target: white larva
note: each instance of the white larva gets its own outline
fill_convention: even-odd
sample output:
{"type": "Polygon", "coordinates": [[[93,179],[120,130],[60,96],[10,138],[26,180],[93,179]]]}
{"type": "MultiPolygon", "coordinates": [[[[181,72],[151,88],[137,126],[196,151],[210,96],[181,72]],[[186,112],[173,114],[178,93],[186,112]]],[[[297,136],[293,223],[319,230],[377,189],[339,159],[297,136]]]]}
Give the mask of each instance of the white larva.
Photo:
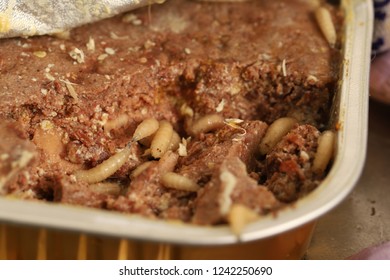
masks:
{"type": "Polygon", "coordinates": [[[104,129],[106,132],[110,132],[112,130],[118,129],[128,124],[129,120],[129,116],[125,114],[121,114],[114,119],[107,121],[104,125],[104,129]]]}
{"type": "Polygon", "coordinates": [[[151,135],[139,140],[138,142],[142,145],[146,147],[150,147],[152,141],[154,137],[154,134],[151,135]]]}
{"type": "Polygon", "coordinates": [[[133,179],[137,177],[138,176],[150,166],[153,162],[154,161],[149,161],[145,162],[141,164],[135,169],[131,172],[130,178],[133,179]]]}
{"type": "Polygon", "coordinates": [[[329,11],[324,7],[320,7],[315,10],[315,16],[318,24],[324,36],[328,42],[332,47],[335,46],[337,38],[335,27],[333,23],[331,15],[329,11]]]}
{"type": "Polygon", "coordinates": [[[137,127],[133,135],[133,141],[138,141],[155,133],[159,128],[159,122],[154,118],[148,118],[141,122],[137,127]]]}
{"type": "Polygon", "coordinates": [[[140,156],[145,157],[149,157],[151,155],[151,151],[150,148],[148,148],[144,150],[144,153],[140,156]]]}
{"type": "Polygon", "coordinates": [[[217,129],[223,127],[224,123],[224,119],[221,115],[215,114],[210,114],[202,117],[196,120],[192,125],[191,129],[191,133],[194,135],[198,135],[202,133],[206,133],[217,129]]]}
{"type": "Polygon", "coordinates": [[[335,133],[331,131],[324,131],[320,136],[318,139],[318,144],[317,151],[314,158],[313,165],[313,171],[319,174],[323,173],[325,170],[333,155],[335,143],[335,133]]]}
{"type": "Polygon", "coordinates": [[[179,134],[175,131],[173,131],[169,146],[169,150],[176,151],[179,147],[179,145],[181,141],[179,134]]]}
{"type": "Polygon", "coordinates": [[[177,164],[179,156],[177,153],[171,151],[167,151],[159,161],[159,168],[160,174],[163,174],[167,172],[172,172],[177,164]]]}
{"type": "Polygon", "coordinates": [[[83,181],[91,184],[100,182],[106,179],[115,173],[127,160],[131,153],[130,147],[126,146],[123,150],[113,155],[109,158],[93,168],[86,170],[79,170],[75,172],[75,176],[77,180],[83,181]]]}
{"type": "Polygon", "coordinates": [[[165,187],[174,189],[179,190],[191,192],[195,192],[200,188],[198,184],[192,180],[186,177],[176,173],[172,172],[167,172],[162,176],[161,181],[161,182],[165,187]]]}
{"type": "Polygon", "coordinates": [[[93,184],[92,184],[88,186],[93,192],[102,194],[119,195],[121,190],[120,186],[116,183],[106,182],[101,182],[93,184]]]}
{"type": "Polygon", "coordinates": [[[164,121],[161,121],[158,129],[152,141],[150,148],[152,157],[157,158],[161,158],[169,148],[173,132],[173,128],[171,124],[167,121],[163,120],[164,121]]]}
{"type": "Polygon", "coordinates": [[[242,232],[246,225],[255,221],[259,217],[257,213],[251,209],[243,205],[238,204],[234,204],[230,209],[229,213],[227,218],[232,232],[236,235],[239,236],[242,232]]]}
{"type": "Polygon", "coordinates": [[[265,135],[262,140],[260,144],[260,153],[264,155],[268,153],[283,137],[285,135],[286,135],[297,122],[297,120],[293,118],[285,117],[284,118],[280,118],[273,122],[268,128],[265,135]]]}

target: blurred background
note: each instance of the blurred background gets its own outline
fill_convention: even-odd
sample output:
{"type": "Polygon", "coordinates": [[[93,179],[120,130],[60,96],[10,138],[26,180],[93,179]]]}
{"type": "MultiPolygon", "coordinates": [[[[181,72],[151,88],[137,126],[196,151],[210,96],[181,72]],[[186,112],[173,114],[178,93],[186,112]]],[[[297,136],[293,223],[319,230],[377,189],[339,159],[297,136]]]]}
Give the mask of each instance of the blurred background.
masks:
{"type": "Polygon", "coordinates": [[[344,259],[351,255],[356,253],[364,248],[379,244],[390,240],[390,105],[386,105],[378,102],[371,99],[369,106],[369,131],[368,135],[366,163],[359,181],[350,195],[335,209],[319,219],[313,237],[312,241],[306,256],[307,259],[344,259]]]}

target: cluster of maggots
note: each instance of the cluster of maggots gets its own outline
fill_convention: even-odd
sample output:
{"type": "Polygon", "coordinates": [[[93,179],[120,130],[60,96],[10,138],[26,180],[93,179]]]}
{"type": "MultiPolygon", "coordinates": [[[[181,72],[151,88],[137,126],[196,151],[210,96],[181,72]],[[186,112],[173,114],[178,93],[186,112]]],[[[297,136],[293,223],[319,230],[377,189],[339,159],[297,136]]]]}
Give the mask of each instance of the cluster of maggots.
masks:
{"type": "MultiPolygon", "coordinates": [[[[131,145],[136,142],[140,142],[151,147],[147,150],[154,159],[173,161],[170,164],[173,170],[177,162],[178,156],[172,156],[164,157],[168,151],[173,155],[178,149],[181,140],[179,135],[174,129],[171,123],[165,120],[159,121],[154,118],[148,118],[141,122],[137,127],[130,142],[120,151],[116,153],[95,167],[88,170],[79,170],[74,173],[76,179],[88,183],[95,191],[110,194],[114,194],[119,195],[120,189],[117,184],[104,181],[118,171],[128,159],[131,153],[131,145]]],[[[289,117],[284,117],[276,120],[269,126],[259,146],[259,150],[260,154],[265,155],[269,153],[294,126],[298,123],[296,119],[289,117]]],[[[327,167],[334,153],[335,139],[335,132],[328,130],[321,133],[318,139],[317,150],[313,160],[312,171],[318,174],[322,174],[327,167]]],[[[245,135],[245,129],[238,125],[242,122],[242,120],[230,119],[224,119],[221,115],[215,114],[210,114],[202,117],[193,122],[191,127],[190,134],[195,137],[203,133],[212,132],[226,125],[243,130],[245,135]]],[[[227,219],[234,233],[239,234],[247,223],[251,222],[259,216],[254,211],[242,205],[232,205],[227,216],[227,219]]],[[[191,179],[187,177],[174,172],[165,172],[160,179],[161,184],[167,188],[190,192],[196,192],[202,187],[191,179]]],[[[147,169],[154,161],[146,161],[135,168],[130,175],[130,179],[134,179],[147,169]]]]}

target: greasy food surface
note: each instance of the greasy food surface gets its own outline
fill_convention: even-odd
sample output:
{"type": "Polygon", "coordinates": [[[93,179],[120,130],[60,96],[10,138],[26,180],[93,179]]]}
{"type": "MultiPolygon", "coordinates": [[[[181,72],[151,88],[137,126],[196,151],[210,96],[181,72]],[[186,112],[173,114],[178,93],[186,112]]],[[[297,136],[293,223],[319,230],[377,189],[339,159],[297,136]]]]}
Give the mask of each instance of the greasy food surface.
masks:
{"type": "MultiPolygon", "coordinates": [[[[335,47],[329,45],[314,17],[315,5],[310,1],[252,1],[236,3],[214,3],[178,0],[171,0],[164,4],[141,9],[72,30],[59,37],[49,36],[0,40],[0,119],[13,124],[7,126],[34,149],[34,158],[16,175],[3,180],[0,193],[19,197],[82,205],[130,213],[136,213],[155,218],[175,219],[202,224],[225,223],[232,205],[241,204],[261,215],[277,210],[307,194],[317,186],[326,174],[311,171],[320,133],[326,127],[331,103],[339,72],[339,41],[335,47]],[[293,128],[265,155],[260,154],[259,146],[270,124],[281,117],[289,117],[298,120],[293,128]]],[[[335,6],[323,5],[331,14],[336,31],[340,29],[342,16],[335,6]]],[[[2,152],[1,158],[7,158],[7,151],[2,152]]]]}

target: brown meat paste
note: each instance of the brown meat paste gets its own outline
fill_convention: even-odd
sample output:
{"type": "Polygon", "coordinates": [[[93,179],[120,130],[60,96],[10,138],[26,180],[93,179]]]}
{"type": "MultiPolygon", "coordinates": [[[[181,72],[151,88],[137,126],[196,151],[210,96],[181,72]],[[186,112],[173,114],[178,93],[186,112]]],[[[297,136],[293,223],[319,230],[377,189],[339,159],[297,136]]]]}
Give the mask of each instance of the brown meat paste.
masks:
{"type": "MultiPolygon", "coordinates": [[[[0,140],[0,194],[140,214],[151,218],[174,219],[201,224],[218,224],[227,222],[226,216],[232,204],[241,204],[262,215],[272,212],[306,195],[318,185],[326,174],[314,174],[311,170],[320,132],[327,126],[332,98],[338,77],[340,59],[339,42],[332,48],[320,30],[313,14],[316,7],[309,1],[272,0],[223,3],[197,1],[171,0],[163,4],[141,9],[71,30],[68,38],[50,36],[4,39],[0,41],[0,103],[1,135],[8,135],[0,140]],[[159,158],[151,157],[150,143],[156,133],[139,141],[132,141],[133,132],[142,121],[151,118],[170,122],[181,141],[159,158]],[[90,183],[77,179],[76,172],[97,167],[127,147],[129,155],[119,169],[102,182],[90,183]],[[266,155],[260,155],[259,145],[272,121],[285,116],[296,118],[299,123],[266,155]],[[162,184],[162,177],[169,172],[174,172],[191,180],[199,189],[195,191],[178,190],[162,184]],[[210,128],[195,134],[190,130],[198,119],[213,115],[222,120],[210,128]],[[145,169],[137,177],[130,174],[146,161],[145,169]]],[[[330,11],[337,33],[342,26],[342,15],[336,6],[322,4],[330,11]]]]}

